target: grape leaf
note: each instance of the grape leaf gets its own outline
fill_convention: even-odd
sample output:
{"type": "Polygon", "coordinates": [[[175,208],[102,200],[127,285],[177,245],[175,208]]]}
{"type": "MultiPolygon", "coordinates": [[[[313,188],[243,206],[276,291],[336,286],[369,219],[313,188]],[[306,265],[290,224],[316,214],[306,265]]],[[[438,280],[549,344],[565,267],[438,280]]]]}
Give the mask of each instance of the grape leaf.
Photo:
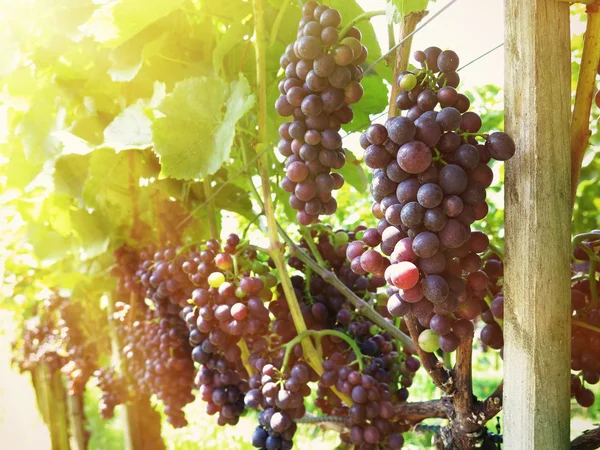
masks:
{"type": "Polygon", "coordinates": [[[52,136],[58,140],[62,146],[61,155],[68,155],[72,154],[83,155],[87,154],[93,151],[93,147],[87,142],[83,139],[67,131],[62,130],[52,133],[52,136]]]}
{"type": "Polygon", "coordinates": [[[167,35],[163,34],[157,38],[145,43],[132,55],[127,55],[127,57],[110,57],[114,65],[107,71],[113,81],[118,82],[128,82],[134,79],[142,67],[145,62],[160,52],[166,41],[167,35]]]}
{"type": "Polygon", "coordinates": [[[251,93],[248,82],[241,74],[239,80],[228,86],[222,79],[214,77],[190,78],[177,84],[172,94],[161,103],[159,110],[164,116],[156,118],[151,126],[154,140],[154,151],[160,158],[162,169],[162,175],[180,179],[202,178],[206,175],[216,172],[229,156],[235,133],[235,123],[254,105],[254,97],[251,93]],[[225,103],[225,112],[222,110],[225,103]]]}
{"type": "Polygon", "coordinates": [[[54,175],[54,191],[59,194],[64,194],[69,195],[79,200],[82,200],[83,186],[87,178],[90,158],[89,154],[86,155],[73,154],[62,156],[56,161],[54,175]]]}
{"type": "Polygon", "coordinates": [[[50,227],[34,222],[28,224],[26,235],[26,240],[32,246],[34,255],[43,267],[49,266],[68,257],[72,251],[73,245],[72,236],[64,237],[50,227]]]}
{"type": "Polygon", "coordinates": [[[82,260],[91,259],[105,252],[108,248],[110,240],[109,226],[100,214],[96,212],[90,213],[83,209],[76,209],[71,211],[71,221],[73,225],[73,230],[76,234],[80,243],[79,250],[79,255],[82,260]]]}
{"type": "Polygon", "coordinates": [[[184,0],[154,0],[150,3],[145,0],[122,0],[118,2],[110,2],[106,3],[96,10],[91,17],[81,28],[88,36],[93,36],[95,40],[110,48],[116,48],[156,21],[178,9],[184,0]]]}
{"type": "Polygon", "coordinates": [[[150,128],[153,122],[144,114],[145,102],[141,100],[136,103],[128,107],[119,114],[104,130],[104,145],[113,148],[118,152],[123,150],[132,149],[144,149],[152,146],[152,133],[150,128]]]}
{"type": "MultiPolygon", "coordinates": [[[[387,12],[388,21],[398,23],[401,18],[413,12],[416,12],[426,10],[430,0],[388,0],[387,7],[388,5],[387,12]],[[392,8],[392,14],[390,15],[390,11],[389,7],[391,4],[392,8]]],[[[435,0],[430,1],[435,2],[435,0]]]]}
{"type": "MultiPolygon", "coordinates": [[[[89,166],[89,175],[83,187],[83,198],[86,206],[96,209],[108,219],[115,228],[122,225],[130,225],[133,219],[132,214],[132,200],[130,178],[131,167],[129,157],[133,158],[134,171],[131,175],[133,179],[149,178],[157,175],[146,155],[141,151],[132,150],[128,152],[117,153],[113,150],[108,148],[98,148],[91,155],[89,166]]],[[[141,196],[142,191],[138,189],[137,201],[149,200],[141,196]]]]}
{"type": "Polygon", "coordinates": [[[22,147],[21,142],[17,139],[9,139],[8,143],[0,145],[0,152],[3,156],[7,156],[9,160],[5,167],[9,167],[9,170],[3,170],[3,173],[6,177],[6,188],[14,188],[22,190],[39,174],[43,167],[44,160],[28,160],[22,147]]]}
{"type": "Polygon", "coordinates": [[[369,181],[363,166],[362,162],[357,159],[352,152],[346,149],[345,151],[346,155],[346,165],[339,171],[344,177],[345,181],[353,187],[360,193],[368,192],[369,185],[369,181]]]}
{"type": "Polygon", "coordinates": [[[0,78],[9,74],[18,67],[21,55],[19,44],[6,35],[1,37],[3,43],[0,47],[0,78]]]}

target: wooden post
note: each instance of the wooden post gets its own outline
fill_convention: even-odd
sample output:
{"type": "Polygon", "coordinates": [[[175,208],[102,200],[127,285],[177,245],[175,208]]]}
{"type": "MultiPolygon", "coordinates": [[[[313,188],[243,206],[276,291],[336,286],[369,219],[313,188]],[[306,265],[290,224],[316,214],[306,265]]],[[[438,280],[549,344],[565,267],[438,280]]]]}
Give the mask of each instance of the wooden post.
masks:
{"type": "Polygon", "coordinates": [[[505,39],[506,49],[505,66],[506,130],[515,139],[517,150],[514,158],[506,164],[505,205],[506,216],[505,307],[504,333],[505,337],[504,440],[506,449],[535,450],[569,449],[570,407],[570,268],[570,56],[569,5],[555,0],[505,0],[505,39]]]}
{"type": "Polygon", "coordinates": [[[85,431],[85,421],[83,407],[83,400],[82,396],[78,394],[79,395],[67,395],[67,403],[69,415],[71,442],[71,446],[72,450],[86,450],[87,447],[85,431]]]}
{"type": "Polygon", "coordinates": [[[51,427],[51,434],[52,450],[70,450],[69,436],[68,415],[66,400],[67,395],[63,384],[61,371],[56,371],[49,375],[48,381],[51,393],[49,400],[49,415],[51,427]]]}

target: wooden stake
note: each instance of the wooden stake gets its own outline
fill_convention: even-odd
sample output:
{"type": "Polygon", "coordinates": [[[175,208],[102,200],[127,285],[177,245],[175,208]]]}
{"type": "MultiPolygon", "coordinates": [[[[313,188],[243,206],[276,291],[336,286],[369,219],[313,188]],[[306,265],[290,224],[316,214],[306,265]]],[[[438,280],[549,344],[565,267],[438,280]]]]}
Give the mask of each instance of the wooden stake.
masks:
{"type": "Polygon", "coordinates": [[[505,294],[504,442],[507,449],[531,450],[536,449],[553,450],[569,448],[570,404],[570,175],[570,58],[569,5],[555,0],[506,0],[505,14],[506,72],[506,131],[515,139],[517,151],[513,159],[507,162],[505,192],[506,213],[505,294]]]}

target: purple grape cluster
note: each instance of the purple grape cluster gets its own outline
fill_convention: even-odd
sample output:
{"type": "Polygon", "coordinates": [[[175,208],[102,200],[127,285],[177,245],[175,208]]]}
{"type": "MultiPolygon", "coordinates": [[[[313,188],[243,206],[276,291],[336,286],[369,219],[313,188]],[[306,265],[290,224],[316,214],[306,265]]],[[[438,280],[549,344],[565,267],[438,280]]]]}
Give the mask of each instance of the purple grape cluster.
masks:
{"type": "Polygon", "coordinates": [[[21,335],[12,345],[14,355],[13,360],[18,366],[21,372],[32,371],[41,364],[46,364],[51,373],[59,371],[63,373],[66,378],[68,394],[72,396],[83,394],[87,382],[97,367],[97,345],[88,339],[81,323],[81,318],[84,314],[81,305],[69,298],[53,294],[42,302],[43,308],[38,315],[24,321],[22,326],[21,335]]]}
{"type": "Polygon", "coordinates": [[[94,376],[97,380],[97,384],[101,392],[101,396],[99,404],[100,415],[104,419],[110,419],[114,417],[114,410],[116,406],[126,403],[129,400],[127,384],[123,376],[115,371],[114,368],[103,368],[95,371],[94,376]]]}
{"type": "Polygon", "coordinates": [[[299,224],[306,225],[317,221],[320,214],[332,215],[337,209],[336,201],[332,196],[332,191],[341,188],[344,182],[343,176],[337,173],[330,173],[332,169],[339,170],[344,166],[346,159],[339,130],[353,119],[353,112],[349,105],[357,102],[363,97],[363,89],[360,83],[362,72],[360,65],[366,61],[368,51],[361,43],[361,32],[353,26],[344,36],[340,35],[342,18],[337,10],[310,0],[303,7],[303,16],[298,26],[297,40],[288,46],[280,61],[286,77],[279,84],[280,95],[275,104],[276,113],[284,117],[293,116],[293,121],[283,123],[279,130],[280,138],[278,150],[286,159],[286,175],[280,184],[290,195],[290,205],[298,211],[297,216],[299,224]]]}
{"type": "Polygon", "coordinates": [[[438,347],[447,352],[455,350],[463,337],[472,334],[473,326],[464,322],[475,318],[480,311],[489,283],[480,254],[488,250],[489,241],[485,233],[470,230],[470,225],[487,215],[486,190],[492,183],[493,174],[487,163],[492,159],[505,161],[515,153],[514,141],[504,132],[480,133],[482,121],[476,113],[468,111],[470,103],[466,96],[457,92],[459,58],[453,51],[431,47],[423,51],[417,51],[414,56],[423,68],[400,74],[397,81],[401,87],[396,101],[399,109],[407,112],[406,116],[390,117],[385,125],[373,124],[361,135],[360,143],[365,150],[364,161],[373,171],[371,193],[375,201],[371,210],[379,221],[377,228],[365,231],[362,241],[351,243],[346,252],[355,273],[383,274],[390,286],[388,309],[393,317],[415,314],[422,327],[432,330],[425,335],[432,344],[427,346],[429,352],[438,347]],[[382,254],[373,249],[379,244],[382,254]]]}
{"type": "Polygon", "coordinates": [[[288,373],[281,373],[273,364],[265,364],[260,373],[253,376],[250,380],[251,389],[246,395],[244,400],[247,407],[254,409],[263,408],[259,416],[259,425],[254,432],[252,438],[252,445],[260,449],[277,450],[290,450],[293,446],[293,437],[297,428],[295,420],[304,416],[306,412],[304,404],[304,398],[309,396],[311,392],[308,382],[315,380],[314,372],[305,364],[301,362],[296,362],[288,373]]]}

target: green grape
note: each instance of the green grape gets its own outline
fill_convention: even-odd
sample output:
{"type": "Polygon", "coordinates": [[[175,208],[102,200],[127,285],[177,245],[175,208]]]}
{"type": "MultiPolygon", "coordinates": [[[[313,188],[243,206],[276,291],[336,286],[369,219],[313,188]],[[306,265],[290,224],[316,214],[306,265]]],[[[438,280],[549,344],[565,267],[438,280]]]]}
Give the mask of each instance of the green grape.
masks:
{"type": "Polygon", "coordinates": [[[238,286],[235,291],[235,296],[238,298],[243,298],[246,294],[242,288],[238,286]]]}
{"type": "Polygon", "coordinates": [[[267,273],[269,269],[268,266],[264,265],[257,261],[255,261],[252,265],[252,271],[257,274],[263,274],[267,273]]]}
{"type": "Polygon", "coordinates": [[[428,329],[426,329],[419,335],[418,342],[420,347],[425,351],[430,353],[434,352],[440,348],[439,343],[439,336],[428,329]]]}
{"type": "Polygon", "coordinates": [[[413,74],[405,74],[401,79],[399,83],[400,87],[405,91],[409,91],[413,89],[417,84],[417,77],[413,74]]]}
{"type": "Polygon", "coordinates": [[[214,272],[209,275],[208,280],[209,285],[214,288],[219,288],[225,281],[225,275],[220,272],[214,272]]]}
{"type": "Polygon", "coordinates": [[[348,234],[344,231],[339,231],[334,234],[334,246],[337,247],[341,246],[347,243],[348,243],[349,239],[348,234]]]}

